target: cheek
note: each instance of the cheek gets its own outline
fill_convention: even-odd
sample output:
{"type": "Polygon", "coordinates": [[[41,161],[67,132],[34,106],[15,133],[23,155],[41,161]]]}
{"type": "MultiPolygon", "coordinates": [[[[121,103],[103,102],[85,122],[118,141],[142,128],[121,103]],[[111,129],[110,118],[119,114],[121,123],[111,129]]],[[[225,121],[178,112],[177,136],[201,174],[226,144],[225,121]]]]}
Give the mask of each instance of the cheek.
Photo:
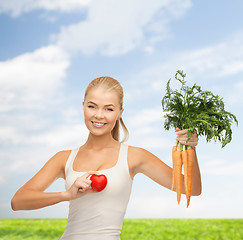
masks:
{"type": "Polygon", "coordinates": [[[118,118],[118,114],[112,114],[108,116],[107,115],[107,120],[108,118],[110,122],[116,122],[117,118],[118,118]]]}
{"type": "Polygon", "coordinates": [[[84,110],[84,118],[86,119],[90,119],[93,115],[92,111],[86,110],[84,110]]]}

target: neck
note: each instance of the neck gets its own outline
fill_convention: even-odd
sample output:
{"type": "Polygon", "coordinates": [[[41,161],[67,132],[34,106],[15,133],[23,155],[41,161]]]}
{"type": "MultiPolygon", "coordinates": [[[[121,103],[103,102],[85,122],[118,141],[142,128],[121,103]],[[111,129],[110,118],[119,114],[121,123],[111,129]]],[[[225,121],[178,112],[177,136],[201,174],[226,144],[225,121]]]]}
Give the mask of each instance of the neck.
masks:
{"type": "Polygon", "coordinates": [[[94,135],[91,133],[90,132],[87,140],[85,144],[87,146],[85,147],[96,149],[101,149],[106,147],[110,147],[116,145],[117,145],[117,141],[113,138],[111,134],[110,134],[99,136],[94,135]]]}

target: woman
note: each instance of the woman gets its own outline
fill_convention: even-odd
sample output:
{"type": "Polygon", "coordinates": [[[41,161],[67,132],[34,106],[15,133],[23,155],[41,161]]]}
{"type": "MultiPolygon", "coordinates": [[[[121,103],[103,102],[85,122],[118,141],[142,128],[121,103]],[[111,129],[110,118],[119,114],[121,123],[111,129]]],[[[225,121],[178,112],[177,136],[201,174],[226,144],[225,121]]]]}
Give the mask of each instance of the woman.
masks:
{"type": "MultiPolygon", "coordinates": [[[[120,239],[120,231],[129,199],[134,176],[138,173],[143,173],[162,186],[170,189],[172,182],[172,169],[151,153],[141,148],[129,146],[119,141],[119,126],[121,125],[124,131],[124,140],[128,137],[128,132],[122,120],[123,106],[123,90],[118,81],[110,77],[101,77],[93,80],[87,87],[83,103],[84,117],[85,123],[89,131],[89,135],[85,144],[76,149],[58,152],[49,160],[37,174],[18,190],[12,199],[11,204],[13,210],[26,210],[37,209],[55,204],[64,201],[70,201],[69,210],[68,222],[61,240],[116,240],[120,239]],[[97,192],[92,189],[90,176],[94,174],[103,174],[107,177],[108,183],[103,191],[97,192]],[[66,179],[65,182],[66,191],[62,192],[49,193],[43,191],[59,177],[66,179]]],[[[201,191],[201,183],[200,172],[197,161],[196,152],[193,173],[192,196],[200,195],[201,191]]],[[[177,140],[183,144],[186,144],[187,134],[187,130],[176,129],[177,140]]],[[[191,139],[187,144],[195,148],[198,142],[197,134],[194,134],[191,139]]],[[[182,193],[185,194],[184,185],[182,181],[182,193]]]]}

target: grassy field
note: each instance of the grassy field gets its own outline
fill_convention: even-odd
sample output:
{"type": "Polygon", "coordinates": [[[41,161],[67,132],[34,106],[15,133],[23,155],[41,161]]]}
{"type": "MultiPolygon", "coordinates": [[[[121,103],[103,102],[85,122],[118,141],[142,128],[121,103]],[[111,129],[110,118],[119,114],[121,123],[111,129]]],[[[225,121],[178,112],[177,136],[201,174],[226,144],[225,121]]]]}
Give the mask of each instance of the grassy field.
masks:
{"type": "MultiPolygon", "coordinates": [[[[121,237],[122,240],[168,240],[210,240],[243,240],[243,219],[125,219],[124,222],[121,237]]],[[[65,219],[0,219],[0,240],[58,240],[61,236],[64,230],[67,220],[65,219]]]]}

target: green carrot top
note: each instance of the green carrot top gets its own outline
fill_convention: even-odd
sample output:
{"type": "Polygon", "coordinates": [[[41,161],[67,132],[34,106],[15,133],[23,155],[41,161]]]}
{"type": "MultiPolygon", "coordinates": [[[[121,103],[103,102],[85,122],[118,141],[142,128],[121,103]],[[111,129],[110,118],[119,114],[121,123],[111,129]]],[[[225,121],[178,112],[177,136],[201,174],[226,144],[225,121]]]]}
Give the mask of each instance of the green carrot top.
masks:
{"type": "Polygon", "coordinates": [[[178,127],[181,129],[189,129],[187,142],[191,137],[195,129],[199,136],[205,136],[208,143],[211,139],[220,141],[223,147],[232,140],[232,131],[231,126],[234,121],[238,126],[238,122],[235,115],[225,110],[225,106],[223,100],[219,95],[215,95],[209,91],[203,91],[200,86],[194,84],[192,87],[186,86],[185,75],[182,71],[178,70],[175,75],[175,79],[181,83],[181,88],[178,90],[171,90],[170,83],[171,79],[168,80],[166,87],[166,93],[162,100],[162,108],[165,113],[164,118],[165,118],[164,127],[168,131],[171,127],[175,128],[178,127]]]}

